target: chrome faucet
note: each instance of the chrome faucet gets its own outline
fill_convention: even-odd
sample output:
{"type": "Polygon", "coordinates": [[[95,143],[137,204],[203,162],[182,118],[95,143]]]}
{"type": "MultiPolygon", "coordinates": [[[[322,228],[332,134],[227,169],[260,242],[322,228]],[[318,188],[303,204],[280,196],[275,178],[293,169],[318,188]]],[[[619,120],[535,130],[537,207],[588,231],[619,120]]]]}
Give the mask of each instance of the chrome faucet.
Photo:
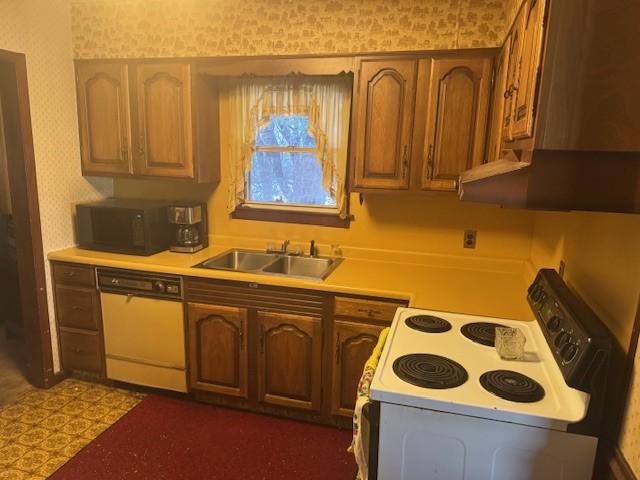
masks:
{"type": "Polygon", "coordinates": [[[289,240],[284,240],[281,246],[281,253],[286,254],[289,246],[290,242],[289,240]]]}

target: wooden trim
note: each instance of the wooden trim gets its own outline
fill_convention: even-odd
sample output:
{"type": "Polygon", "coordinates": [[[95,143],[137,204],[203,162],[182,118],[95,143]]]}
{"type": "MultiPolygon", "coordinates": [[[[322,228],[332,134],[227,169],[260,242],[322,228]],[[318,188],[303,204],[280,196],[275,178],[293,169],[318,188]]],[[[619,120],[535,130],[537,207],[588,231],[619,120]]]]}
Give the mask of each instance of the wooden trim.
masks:
{"type": "MultiPolygon", "coordinates": [[[[222,65],[240,61],[251,62],[262,60],[315,60],[319,66],[325,59],[334,59],[363,57],[372,58],[404,57],[417,58],[423,56],[454,56],[463,55],[467,56],[484,55],[492,51],[497,54],[500,48],[471,48],[469,49],[412,50],[378,52],[364,51],[344,53],[331,53],[276,55],[234,56],[200,57],[180,57],[180,60],[187,62],[209,62],[222,65]]],[[[147,58],[143,59],[137,58],[118,57],[114,58],[74,59],[75,63],[127,62],[135,60],[141,63],[170,63],[176,61],[176,57],[147,58]]]]}
{"type": "Polygon", "coordinates": [[[609,480],[637,480],[636,476],[619,448],[616,448],[613,453],[608,464],[609,471],[607,476],[609,480]]]}
{"type": "Polygon", "coordinates": [[[27,374],[30,382],[39,387],[49,387],[58,381],[53,371],[53,357],[48,310],[44,257],[39,208],[27,75],[26,58],[24,54],[0,50],[0,88],[5,89],[7,101],[3,104],[5,124],[5,132],[9,163],[8,167],[17,243],[17,258],[26,346],[27,362],[27,374]]]}
{"type": "Polygon", "coordinates": [[[303,212],[292,210],[279,210],[252,208],[239,206],[230,216],[234,219],[264,221],[318,225],[330,227],[348,228],[352,219],[349,215],[344,219],[336,214],[319,213],[309,212],[303,212]]]}

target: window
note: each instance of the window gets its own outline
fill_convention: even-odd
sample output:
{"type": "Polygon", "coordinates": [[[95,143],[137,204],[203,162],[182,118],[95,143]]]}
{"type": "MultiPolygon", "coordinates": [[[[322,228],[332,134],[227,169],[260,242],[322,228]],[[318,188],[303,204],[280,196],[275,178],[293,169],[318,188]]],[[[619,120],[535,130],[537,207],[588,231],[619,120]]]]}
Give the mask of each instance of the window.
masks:
{"type": "Polygon", "coordinates": [[[242,218],[331,225],[345,225],[347,221],[347,206],[345,186],[351,100],[351,77],[346,75],[338,76],[270,78],[229,80],[228,94],[230,143],[229,158],[231,176],[229,210],[234,218],[242,218]]]}
{"type": "Polygon", "coordinates": [[[308,117],[301,115],[279,115],[271,117],[267,125],[257,131],[251,167],[247,177],[248,183],[245,202],[255,203],[336,208],[337,201],[323,185],[323,174],[321,165],[316,156],[317,145],[315,139],[308,134],[308,117]]]}

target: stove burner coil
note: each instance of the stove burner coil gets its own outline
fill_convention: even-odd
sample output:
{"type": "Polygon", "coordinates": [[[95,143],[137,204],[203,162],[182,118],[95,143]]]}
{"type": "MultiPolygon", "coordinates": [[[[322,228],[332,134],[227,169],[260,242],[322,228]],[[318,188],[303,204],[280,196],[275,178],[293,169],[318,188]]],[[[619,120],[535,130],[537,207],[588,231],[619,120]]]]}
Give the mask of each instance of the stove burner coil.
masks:
{"type": "Polygon", "coordinates": [[[451,330],[452,326],[448,321],[436,316],[426,315],[417,315],[406,318],[405,323],[409,328],[427,333],[442,333],[451,330]]]}
{"type": "Polygon", "coordinates": [[[453,388],[461,385],[467,381],[468,375],[463,366],[452,360],[441,356],[429,354],[409,354],[397,358],[393,364],[393,369],[398,377],[407,382],[420,387],[436,389],[444,389],[453,388]]]}
{"type": "Polygon", "coordinates": [[[496,323],[484,322],[474,322],[472,323],[468,323],[461,327],[461,333],[466,337],[474,342],[487,346],[494,347],[495,345],[495,329],[498,327],[503,327],[505,326],[496,323]]]}
{"type": "Polygon", "coordinates": [[[507,370],[495,370],[484,373],[480,378],[480,383],[486,390],[503,399],[515,402],[524,403],[531,403],[539,401],[545,396],[545,390],[538,382],[518,372],[507,370]]]}

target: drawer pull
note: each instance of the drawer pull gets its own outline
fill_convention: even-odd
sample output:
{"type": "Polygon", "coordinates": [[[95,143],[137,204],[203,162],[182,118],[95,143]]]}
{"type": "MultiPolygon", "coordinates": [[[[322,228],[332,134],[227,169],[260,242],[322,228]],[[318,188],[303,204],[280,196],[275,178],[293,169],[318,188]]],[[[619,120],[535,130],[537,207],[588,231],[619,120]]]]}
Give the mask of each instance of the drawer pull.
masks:
{"type": "Polygon", "coordinates": [[[380,310],[368,309],[363,308],[359,308],[356,310],[360,313],[362,313],[368,315],[369,317],[373,317],[379,315],[383,314],[382,313],[380,310]]]}
{"type": "Polygon", "coordinates": [[[76,276],[76,272],[71,271],[67,271],[66,273],[65,271],[65,275],[68,277],[74,277],[76,276]]]}
{"type": "Polygon", "coordinates": [[[70,308],[74,311],[77,311],[82,310],[82,307],[78,306],[79,305],[75,305],[70,308]]]}

